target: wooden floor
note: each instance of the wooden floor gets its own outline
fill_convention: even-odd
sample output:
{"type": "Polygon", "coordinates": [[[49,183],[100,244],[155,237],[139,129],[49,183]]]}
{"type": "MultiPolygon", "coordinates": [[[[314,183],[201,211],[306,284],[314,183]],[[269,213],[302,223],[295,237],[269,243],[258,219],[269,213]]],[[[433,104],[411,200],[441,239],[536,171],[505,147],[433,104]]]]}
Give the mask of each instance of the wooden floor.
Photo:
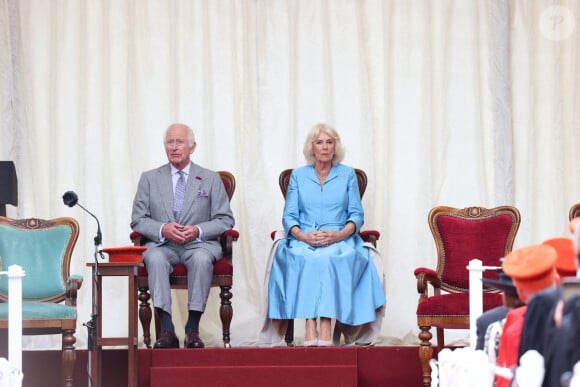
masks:
{"type": "MultiPolygon", "coordinates": [[[[314,348],[296,347],[258,348],[254,347],[242,348],[173,349],[163,350],[139,349],[139,387],[216,386],[282,386],[328,386],[339,387],[356,386],[365,387],[388,386],[401,387],[421,385],[421,372],[417,346],[379,346],[375,347],[344,347],[314,348]]],[[[24,387],[60,386],[60,351],[26,351],[23,355],[24,387]]],[[[103,363],[103,387],[127,387],[127,354],[126,350],[104,350],[103,363]]],[[[86,350],[77,350],[77,360],[75,366],[75,387],[90,387],[88,369],[88,354],[86,350]]]]}

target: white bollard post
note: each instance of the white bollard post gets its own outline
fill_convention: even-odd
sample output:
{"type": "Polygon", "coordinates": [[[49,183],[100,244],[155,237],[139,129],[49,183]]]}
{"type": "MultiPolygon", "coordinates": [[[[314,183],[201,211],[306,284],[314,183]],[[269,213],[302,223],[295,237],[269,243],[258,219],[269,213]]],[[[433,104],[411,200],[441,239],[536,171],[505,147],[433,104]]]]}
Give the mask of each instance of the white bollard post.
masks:
{"type": "Polygon", "coordinates": [[[485,269],[482,265],[482,261],[478,259],[474,259],[469,261],[467,268],[469,271],[469,302],[470,324],[470,347],[475,350],[477,339],[476,320],[483,312],[483,298],[482,277],[482,273],[485,269]]]}
{"type": "Polygon", "coordinates": [[[483,313],[483,292],[482,273],[486,270],[497,270],[501,269],[501,266],[482,266],[482,261],[478,259],[472,259],[466,269],[469,271],[469,301],[470,323],[470,347],[475,350],[477,339],[476,319],[483,313]]]}
{"type": "Polygon", "coordinates": [[[22,382],[22,279],[25,275],[24,269],[17,265],[11,265],[6,272],[1,272],[8,275],[8,295],[9,299],[8,304],[9,336],[9,346],[8,359],[11,371],[10,378],[11,381],[10,386],[14,387],[21,386],[22,382]]]}

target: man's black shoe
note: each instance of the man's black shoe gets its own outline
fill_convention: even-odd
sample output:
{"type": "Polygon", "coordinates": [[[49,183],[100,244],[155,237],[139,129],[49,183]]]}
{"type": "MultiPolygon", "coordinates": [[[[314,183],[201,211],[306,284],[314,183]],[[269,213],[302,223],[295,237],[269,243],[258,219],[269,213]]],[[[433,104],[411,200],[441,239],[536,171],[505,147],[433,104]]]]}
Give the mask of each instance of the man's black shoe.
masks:
{"type": "Polygon", "coordinates": [[[166,331],[161,332],[160,337],[154,344],[154,348],[179,348],[179,342],[177,337],[174,332],[169,331],[165,330],[166,331]]]}
{"type": "Polygon", "coordinates": [[[184,343],[184,347],[187,348],[204,348],[204,344],[200,337],[199,338],[199,333],[191,331],[187,333],[184,343]]]}

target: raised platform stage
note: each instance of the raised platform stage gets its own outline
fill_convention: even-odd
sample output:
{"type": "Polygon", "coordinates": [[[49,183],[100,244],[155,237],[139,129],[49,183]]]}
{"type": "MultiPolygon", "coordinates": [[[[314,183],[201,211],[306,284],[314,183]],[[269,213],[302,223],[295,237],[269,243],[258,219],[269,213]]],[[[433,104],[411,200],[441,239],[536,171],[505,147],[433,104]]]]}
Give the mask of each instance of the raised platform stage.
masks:
{"type": "MultiPolygon", "coordinates": [[[[374,347],[342,347],[314,348],[296,347],[258,348],[254,347],[225,349],[219,348],[210,348],[198,350],[177,349],[161,350],[139,349],[139,387],[216,386],[281,386],[302,386],[365,387],[388,386],[402,387],[422,385],[421,371],[417,346],[378,346],[374,347]]],[[[26,351],[23,355],[24,387],[60,386],[60,351],[26,351]]],[[[103,363],[103,387],[127,387],[127,355],[126,350],[104,350],[103,363]]],[[[75,369],[75,387],[90,387],[88,373],[88,354],[86,350],[77,350],[77,359],[75,369]]]]}

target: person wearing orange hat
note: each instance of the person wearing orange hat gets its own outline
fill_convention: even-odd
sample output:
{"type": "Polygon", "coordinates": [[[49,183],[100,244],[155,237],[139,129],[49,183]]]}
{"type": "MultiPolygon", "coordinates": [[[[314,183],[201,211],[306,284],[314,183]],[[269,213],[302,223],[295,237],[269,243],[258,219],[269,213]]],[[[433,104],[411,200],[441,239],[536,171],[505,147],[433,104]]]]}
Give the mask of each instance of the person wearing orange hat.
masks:
{"type": "MultiPolygon", "coordinates": [[[[580,359],[580,348],[577,343],[580,343],[580,296],[574,296],[565,302],[561,299],[555,306],[550,314],[549,326],[546,332],[543,350],[544,351],[545,373],[544,380],[542,386],[546,387],[566,385],[561,382],[568,383],[570,380],[562,380],[571,374],[573,367],[580,359]]],[[[572,219],[569,225],[570,232],[574,235],[573,243],[574,251],[576,258],[576,264],[580,266],[580,217],[572,219]]]]}
{"type": "MultiPolygon", "coordinates": [[[[535,350],[543,355],[543,348],[545,332],[549,329],[553,309],[561,296],[561,288],[558,286],[553,288],[539,293],[528,303],[521,335],[519,353],[518,359],[529,350],[535,350]]],[[[557,253],[555,264],[555,268],[559,277],[558,284],[562,278],[571,277],[575,277],[577,270],[576,256],[571,238],[558,237],[546,240],[541,244],[553,247],[557,253]]]]}
{"type": "Polygon", "coordinates": [[[542,243],[550,245],[556,249],[558,253],[558,256],[555,265],[560,278],[571,277],[576,277],[578,267],[578,263],[576,259],[576,252],[573,240],[569,238],[552,238],[542,243]]]}
{"type": "MultiPolygon", "coordinates": [[[[540,292],[557,286],[558,275],[555,266],[557,258],[557,251],[551,246],[543,244],[537,244],[520,248],[507,255],[502,265],[503,271],[512,278],[520,299],[527,304],[540,292]]],[[[522,306],[508,312],[501,337],[498,351],[497,366],[512,369],[517,365],[521,334],[527,306],[522,306]]],[[[496,381],[496,387],[508,387],[512,381],[498,374],[496,381]]]]}

